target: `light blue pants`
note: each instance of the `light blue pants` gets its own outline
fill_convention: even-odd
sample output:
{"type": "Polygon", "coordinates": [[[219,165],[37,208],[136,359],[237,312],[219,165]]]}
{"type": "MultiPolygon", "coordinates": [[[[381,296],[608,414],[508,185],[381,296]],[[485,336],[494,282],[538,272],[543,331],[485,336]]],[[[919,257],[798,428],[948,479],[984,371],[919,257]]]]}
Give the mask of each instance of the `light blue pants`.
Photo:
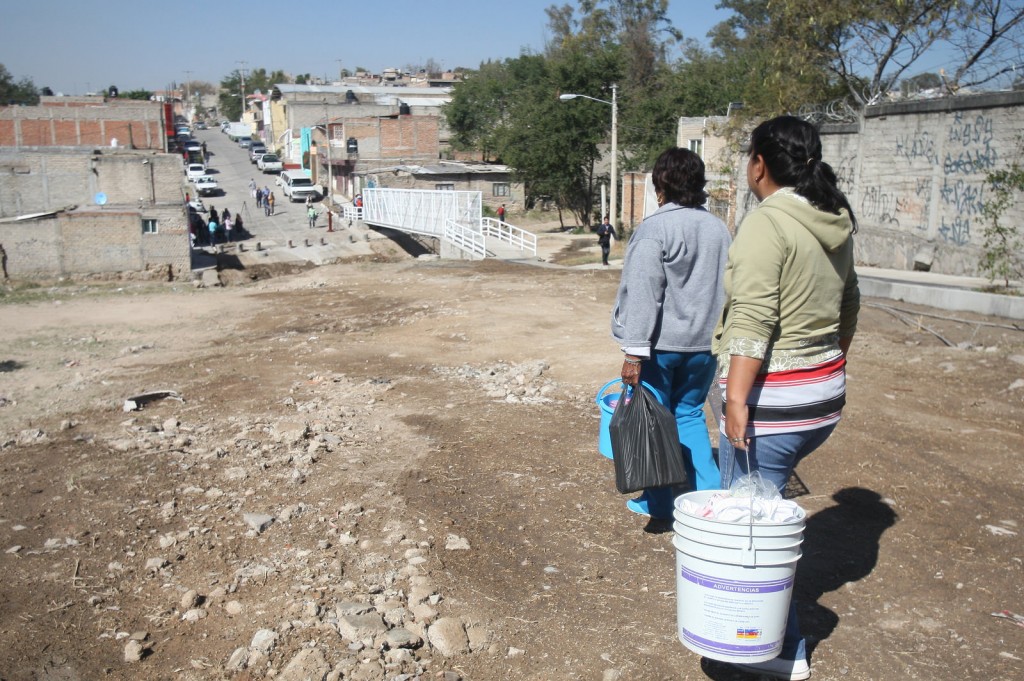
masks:
{"type": "MultiPolygon", "coordinates": [[[[776,486],[780,494],[784,494],[785,487],[797,463],[810,454],[826,441],[835,428],[834,424],[813,430],[754,437],[750,439],[748,452],[734,449],[726,437],[720,437],[719,456],[721,467],[721,487],[727,490],[733,481],[748,472],[748,454],[750,468],[760,472],[762,477],[776,486]]],[[[806,659],[806,643],[801,634],[796,611],[795,599],[792,598],[781,652],[778,657],[789,660],[806,659]]]]}
{"type": "MultiPolygon", "coordinates": [[[[675,417],[685,465],[691,488],[695,490],[719,489],[720,473],[713,455],[703,408],[711,383],[715,376],[716,360],[710,352],[677,353],[653,350],[651,359],[642,364],[640,379],[651,387],[659,400],[675,417]]],[[[674,500],[679,491],[674,487],[648,488],[644,493],[652,517],[669,519],[672,515],[674,500]]]]}

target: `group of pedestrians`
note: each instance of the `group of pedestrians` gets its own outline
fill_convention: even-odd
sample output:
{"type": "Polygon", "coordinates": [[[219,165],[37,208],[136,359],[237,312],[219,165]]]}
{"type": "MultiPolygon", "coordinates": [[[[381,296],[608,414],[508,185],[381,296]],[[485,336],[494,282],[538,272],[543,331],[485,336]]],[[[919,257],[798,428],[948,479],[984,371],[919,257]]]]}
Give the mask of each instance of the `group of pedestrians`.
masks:
{"type": "Polygon", "coordinates": [[[257,208],[263,208],[265,216],[270,216],[274,215],[275,198],[273,192],[271,192],[267,186],[260,188],[256,184],[254,179],[251,179],[249,184],[250,194],[256,201],[257,208]]]}
{"type": "Polygon", "coordinates": [[[190,228],[190,234],[193,246],[213,246],[219,243],[229,243],[235,240],[236,236],[244,233],[243,219],[240,214],[233,214],[226,208],[219,213],[214,206],[210,206],[208,214],[205,220],[197,215],[190,228]]]}
{"type": "MultiPolygon", "coordinates": [[[[748,187],[761,204],[746,216],[733,241],[725,225],[702,207],[707,198],[704,162],[693,151],[672,147],[658,158],[651,175],[660,208],[639,225],[629,241],[612,320],[612,334],[625,356],[620,372],[623,383],[634,387],[642,380],[674,415],[691,489],[728,489],[737,477],[755,470],[782,494],[796,465],[826,441],[838,423],[845,401],[845,365],[857,324],[860,291],[853,263],[853,240],[856,224],[850,203],[838,187],[836,174],[822,158],[821,137],[811,124],[789,115],[762,122],[751,134],[746,174],[748,187]],[[712,449],[702,407],[717,373],[723,401],[717,462],[712,449]]],[[[792,604],[779,656],[765,662],[741,664],[744,669],[782,679],[809,679],[810,673],[805,643],[792,604]]],[[[678,489],[658,486],[627,502],[627,509],[657,521],[670,522],[678,489]]]]}

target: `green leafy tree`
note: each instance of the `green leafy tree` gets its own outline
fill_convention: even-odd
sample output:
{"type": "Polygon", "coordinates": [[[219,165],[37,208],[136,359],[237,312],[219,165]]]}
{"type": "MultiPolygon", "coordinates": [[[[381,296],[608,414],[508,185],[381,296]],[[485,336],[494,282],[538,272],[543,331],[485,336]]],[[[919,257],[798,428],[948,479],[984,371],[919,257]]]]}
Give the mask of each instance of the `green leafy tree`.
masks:
{"type": "Polygon", "coordinates": [[[962,56],[941,73],[948,91],[955,92],[962,87],[990,82],[1009,73],[1019,61],[1019,49],[1024,33],[1024,6],[1002,0],[850,0],[842,3],[829,0],[721,0],[719,8],[734,10],[734,15],[713,30],[716,48],[730,48],[749,57],[754,78],[761,78],[766,90],[778,92],[775,110],[797,110],[802,103],[830,99],[825,93],[814,94],[816,89],[840,85],[858,106],[876,103],[897,87],[907,72],[926,55],[935,55],[952,47],[960,51],[962,56]]]}
{"type": "MultiPolygon", "coordinates": [[[[241,99],[243,79],[241,71],[235,70],[220,81],[220,92],[218,98],[218,103],[221,114],[229,120],[240,120],[243,106],[241,99]]],[[[244,79],[245,93],[249,95],[258,90],[264,93],[269,93],[274,84],[290,82],[283,71],[277,70],[270,72],[262,68],[258,68],[245,75],[244,79]]]]}
{"type": "Polygon", "coordinates": [[[1017,222],[1007,222],[1003,220],[1006,212],[1015,205],[1017,198],[1024,193],[1024,168],[1021,164],[1021,159],[1024,155],[1024,137],[1019,137],[1017,158],[1006,168],[986,173],[986,184],[989,189],[989,197],[983,208],[983,214],[988,221],[983,234],[984,239],[980,266],[992,282],[1001,278],[1004,288],[1009,289],[1010,279],[1024,276],[1024,237],[1017,222]]]}
{"type": "Polygon", "coordinates": [[[709,34],[713,53],[727,64],[725,70],[738,75],[737,94],[733,101],[744,101],[743,115],[750,118],[764,117],[799,109],[808,102],[825,102],[842,93],[828,67],[828,62],[817,50],[807,47],[808,39],[797,33],[794,26],[782,24],[776,3],[769,0],[722,0],[717,7],[734,11],[730,18],[716,25],[709,34]]]}
{"type": "Polygon", "coordinates": [[[153,93],[152,91],[141,89],[119,92],[119,98],[124,99],[146,101],[151,100],[153,93]]]}
{"type": "Polygon", "coordinates": [[[480,65],[478,70],[467,74],[464,81],[453,91],[451,100],[444,108],[444,114],[452,134],[451,143],[454,148],[461,151],[479,151],[483,160],[488,160],[497,154],[499,129],[507,120],[510,105],[520,84],[512,82],[508,74],[511,68],[508,62],[488,62],[480,65]]]}

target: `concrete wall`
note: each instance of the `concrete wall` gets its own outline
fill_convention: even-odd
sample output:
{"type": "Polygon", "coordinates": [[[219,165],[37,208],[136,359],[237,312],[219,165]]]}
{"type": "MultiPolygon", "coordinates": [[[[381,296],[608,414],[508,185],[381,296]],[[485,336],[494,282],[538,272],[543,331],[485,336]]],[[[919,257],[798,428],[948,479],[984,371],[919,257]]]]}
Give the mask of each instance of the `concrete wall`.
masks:
{"type": "MultiPolygon", "coordinates": [[[[986,223],[982,211],[989,197],[985,173],[1005,167],[1013,161],[1021,162],[1024,131],[1024,91],[881,105],[869,109],[858,125],[823,129],[824,160],[832,165],[860,223],[856,243],[857,261],[863,265],[913,270],[916,262],[934,272],[961,275],[978,275],[986,223]]],[[[745,185],[745,159],[739,159],[737,205],[740,217],[756,205],[745,185]]],[[[1002,218],[1006,224],[1024,224],[1024,203],[1017,201],[1002,218]]]]}
{"type": "Polygon", "coordinates": [[[161,276],[180,278],[190,271],[190,258],[186,225],[182,211],[179,207],[155,206],[137,210],[126,210],[89,208],[36,219],[0,224],[0,240],[8,255],[8,273],[13,277],[80,275],[149,270],[158,270],[161,276]],[[143,218],[157,220],[157,234],[142,234],[143,218]]]}
{"type": "Polygon", "coordinates": [[[0,148],[0,218],[55,210],[73,205],[93,205],[96,193],[105,193],[110,207],[125,204],[136,206],[140,203],[171,203],[180,207],[182,199],[182,164],[179,155],[123,151],[104,149],[97,153],[82,149],[17,150],[0,148]]]}
{"type": "Polygon", "coordinates": [[[191,270],[187,225],[183,205],[181,158],[172,154],[104,149],[97,154],[85,149],[1,150],[0,155],[0,221],[0,240],[8,254],[11,276],[50,276],[135,271],[171,268],[172,277],[184,276],[191,270]],[[144,219],[156,220],[157,232],[142,234],[142,224],[144,219]],[[107,203],[101,207],[94,203],[98,192],[106,193],[107,203]],[[32,218],[24,216],[43,213],[48,215],[32,218]]]}

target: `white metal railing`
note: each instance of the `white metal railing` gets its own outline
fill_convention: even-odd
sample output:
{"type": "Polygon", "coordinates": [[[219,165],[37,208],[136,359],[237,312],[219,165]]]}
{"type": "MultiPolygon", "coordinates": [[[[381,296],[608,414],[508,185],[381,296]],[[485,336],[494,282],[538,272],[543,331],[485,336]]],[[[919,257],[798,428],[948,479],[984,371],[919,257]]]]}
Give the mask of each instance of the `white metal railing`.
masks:
{"type": "Polygon", "coordinates": [[[469,254],[473,257],[481,259],[486,258],[487,253],[486,244],[486,237],[482,233],[450,219],[446,220],[442,237],[447,242],[469,254]]]}
{"type": "Polygon", "coordinates": [[[537,252],[537,237],[532,233],[497,219],[487,217],[482,219],[482,231],[485,236],[496,238],[522,251],[527,252],[535,256],[537,252]]]}
{"type": "Polygon", "coordinates": [[[362,221],[363,211],[361,207],[357,207],[353,204],[344,204],[342,207],[342,217],[347,220],[362,221]]]}
{"type": "Polygon", "coordinates": [[[481,192],[453,191],[406,190],[373,188],[363,190],[363,221],[369,224],[394,228],[408,232],[443,238],[448,220],[452,220],[464,226],[480,224],[482,213],[482,199],[481,192]]]}

